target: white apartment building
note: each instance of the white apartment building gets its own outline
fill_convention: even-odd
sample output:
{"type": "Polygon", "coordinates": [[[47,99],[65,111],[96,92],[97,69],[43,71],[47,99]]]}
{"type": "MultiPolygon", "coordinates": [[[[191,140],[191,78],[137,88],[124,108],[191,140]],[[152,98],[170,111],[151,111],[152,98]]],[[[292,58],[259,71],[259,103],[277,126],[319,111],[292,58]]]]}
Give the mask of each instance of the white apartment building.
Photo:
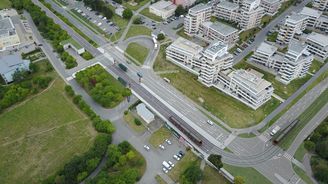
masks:
{"type": "Polygon", "coordinates": [[[328,36],[326,35],[321,34],[313,32],[307,37],[306,42],[307,46],[308,44],[308,51],[314,55],[314,56],[320,60],[324,61],[325,60],[328,58],[328,36]]]}
{"type": "Polygon", "coordinates": [[[247,30],[258,26],[261,24],[261,20],[264,14],[264,8],[260,7],[260,0],[244,0],[242,4],[239,22],[239,26],[243,29],[247,30]]]}
{"type": "Polygon", "coordinates": [[[278,80],[284,84],[288,84],[293,80],[297,78],[303,77],[307,74],[308,70],[309,69],[313,59],[313,55],[307,50],[307,45],[295,40],[291,40],[289,46],[288,45],[288,50],[284,57],[283,63],[280,70],[279,71],[279,76],[278,80]]]}
{"type": "Polygon", "coordinates": [[[307,26],[311,27],[315,27],[317,21],[320,17],[322,14],[322,12],[311,8],[305,7],[298,13],[300,14],[308,17],[307,22],[307,26]]]}
{"type": "Polygon", "coordinates": [[[228,48],[227,45],[221,42],[215,42],[208,47],[195,58],[196,62],[200,63],[199,64],[200,69],[199,73],[198,80],[208,87],[213,86],[214,82],[216,81],[217,77],[219,71],[226,70],[232,67],[233,63],[233,56],[228,52],[228,48]]]}
{"type": "Polygon", "coordinates": [[[192,42],[181,37],[180,37],[174,41],[171,45],[166,48],[166,59],[185,69],[190,72],[198,75],[199,67],[198,63],[195,63],[195,58],[202,52],[203,48],[199,45],[192,42]]]}
{"type": "Polygon", "coordinates": [[[282,2],[281,0],[261,0],[261,2],[260,6],[265,9],[264,10],[264,11],[266,15],[273,16],[276,14],[281,6],[282,2]]]}
{"type": "Polygon", "coordinates": [[[200,25],[204,22],[210,21],[210,19],[212,15],[212,7],[201,3],[189,9],[188,14],[185,18],[184,21],[184,32],[189,35],[195,35],[199,30],[200,25]]]}
{"type": "Polygon", "coordinates": [[[324,15],[321,15],[317,21],[316,20],[315,28],[318,29],[323,32],[327,34],[328,34],[328,16],[324,15]]]}
{"type": "Polygon", "coordinates": [[[214,23],[210,22],[203,22],[205,23],[201,24],[199,32],[199,36],[202,38],[204,38],[210,41],[217,40],[223,42],[223,43],[228,45],[229,49],[231,47],[238,41],[239,37],[239,30],[232,27],[228,25],[218,22],[214,23]]]}
{"type": "Polygon", "coordinates": [[[313,7],[321,11],[327,11],[328,9],[328,0],[313,0],[313,7]]]}
{"type": "Polygon", "coordinates": [[[167,1],[161,0],[149,6],[149,12],[161,17],[162,19],[166,19],[171,16],[174,15],[175,11],[177,7],[177,6],[170,1],[167,1]]]}
{"type": "Polygon", "coordinates": [[[256,50],[250,59],[250,61],[260,65],[262,65],[268,68],[272,68],[273,69],[277,72],[280,70],[283,62],[284,56],[282,53],[278,53],[277,50],[278,50],[277,47],[265,42],[262,42],[256,50]]]}
{"type": "Polygon", "coordinates": [[[12,21],[10,17],[5,17],[5,16],[0,14],[0,51],[4,51],[6,50],[15,48],[19,46],[20,42],[19,36],[18,35],[16,31],[12,21]]]}
{"type": "Polygon", "coordinates": [[[226,70],[219,73],[217,83],[215,86],[220,90],[229,95],[240,101],[255,110],[265,103],[270,100],[274,90],[271,83],[263,79],[263,74],[251,69],[249,70],[240,69],[235,71],[231,70],[226,70]]]}
{"type": "Polygon", "coordinates": [[[308,16],[303,15],[299,14],[293,14],[289,16],[288,16],[283,25],[280,27],[278,37],[277,35],[277,40],[276,42],[280,44],[288,44],[294,36],[296,34],[302,34],[302,31],[304,31],[307,25],[307,22],[308,16]]]}
{"type": "Polygon", "coordinates": [[[239,22],[238,19],[240,15],[239,10],[239,5],[228,1],[220,1],[222,2],[218,3],[214,9],[214,16],[218,17],[217,18],[226,20],[235,22],[239,22]]]}

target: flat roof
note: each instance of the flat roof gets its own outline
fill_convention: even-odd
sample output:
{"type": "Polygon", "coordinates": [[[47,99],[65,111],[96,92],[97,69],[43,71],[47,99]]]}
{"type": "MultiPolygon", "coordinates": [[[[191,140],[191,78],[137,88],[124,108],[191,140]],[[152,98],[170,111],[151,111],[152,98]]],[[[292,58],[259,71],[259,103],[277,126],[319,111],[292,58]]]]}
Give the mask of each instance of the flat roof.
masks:
{"type": "Polygon", "coordinates": [[[174,7],[176,6],[172,6],[170,5],[175,5],[170,1],[166,1],[163,0],[159,1],[149,6],[152,6],[150,7],[158,10],[161,10],[169,8],[171,7],[169,6],[174,7]]]}
{"type": "Polygon", "coordinates": [[[186,50],[184,51],[189,52],[195,54],[196,54],[201,51],[203,50],[203,46],[202,48],[201,46],[186,39],[181,37],[180,37],[174,41],[169,47],[175,47],[179,49],[186,50]]]}
{"type": "Polygon", "coordinates": [[[304,51],[305,48],[306,50],[307,45],[303,44],[297,40],[293,39],[292,39],[289,44],[288,49],[287,53],[288,52],[296,53],[298,55],[302,54],[304,51]]]}
{"type": "Polygon", "coordinates": [[[14,29],[14,27],[10,19],[11,18],[2,18],[4,19],[0,19],[0,30],[3,30],[14,29]]]}
{"type": "Polygon", "coordinates": [[[226,24],[219,22],[211,23],[213,22],[206,22],[202,24],[206,25],[205,26],[209,27],[214,30],[225,36],[227,36],[236,32],[238,32],[238,29],[232,27],[226,24]]]}
{"type": "Polygon", "coordinates": [[[300,21],[302,21],[308,17],[305,15],[293,13],[293,14],[289,16],[286,20],[287,21],[291,22],[296,23],[300,21]]]}
{"type": "Polygon", "coordinates": [[[18,68],[18,65],[26,63],[30,63],[29,62],[28,60],[24,60],[18,55],[7,55],[0,57],[0,73],[3,74],[7,73],[7,72],[11,71],[16,68],[18,68]]]}
{"type": "Polygon", "coordinates": [[[256,50],[256,52],[260,52],[265,53],[271,56],[272,55],[277,51],[277,47],[274,46],[265,42],[262,42],[256,50]]]}
{"type": "Polygon", "coordinates": [[[308,7],[304,7],[300,12],[300,14],[314,17],[319,18],[321,16],[322,12],[308,7]]]}
{"type": "Polygon", "coordinates": [[[197,12],[200,11],[207,9],[212,7],[210,6],[209,6],[206,4],[201,3],[199,4],[198,4],[188,10],[191,11],[197,12]]]}
{"type": "Polygon", "coordinates": [[[62,45],[68,44],[69,43],[73,45],[76,49],[80,49],[83,48],[81,45],[72,38],[65,40],[59,43],[62,45]]]}
{"type": "Polygon", "coordinates": [[[224,1],[220,2],[217,6],[218,7],[220,7],[231,10],[239,9],[239,5],[228,1],[224,1]]]}
{"type": "Polygon", "coordinates": [[[255,92],[255,93],[260,92],[271,85],[271,83],[263,79],[262,80],[263,74],[259,72],[252,69],[244,70],[245,69],[240,69],[228,74],[231,75],[231,78],[234,78],[240,81],[241,82],[250,89],[255,92]]]}
{"type": "Polygon", "coordinates": [[[328,46],[328,36],[326,35],[321,34],[314,32],[313,32],[306,38],[308,39],[319,44],[320,45],[324,47],[328,46]]]}

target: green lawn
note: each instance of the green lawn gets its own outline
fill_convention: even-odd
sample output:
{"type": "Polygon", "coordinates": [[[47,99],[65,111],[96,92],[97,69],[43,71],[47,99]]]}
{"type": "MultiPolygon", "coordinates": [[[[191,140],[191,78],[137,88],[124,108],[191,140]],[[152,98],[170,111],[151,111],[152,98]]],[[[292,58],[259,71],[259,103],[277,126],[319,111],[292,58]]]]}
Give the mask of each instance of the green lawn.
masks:
{"type": "Polygon", "coordinates": [[[309,70],[309,72],[313,73],[313,74],[317,72],[324,64],[324,63],[319,61],[315,59],[312,61],[312,62],[311,66],[309,70]]]}
{"type": "Polygon", "coordinates": [[[278,32],[273,32],[273,33],[267,36],[267,41],[273,42],[277,42],[276,41],[278,35],[278,32]]]}
{"type": "Polygon", "coordinates": [[[157,175],[155,176],[155,180],[156,180],[158,184],[168,184],[164,181],[165,180],[160,177],[162,176],[157,175]]]}
{"type": "Polygon", "coordinates": [[[184,32],[184,28],[181,28],[178,32],[177,30],[177,35],[178,35],[188,40],[191,40],[193,38],[189,36],[184,32]]]}
{"type": "Polygon", "coordinates": [[[197,160],[197,165],[200,166],[200,159],[197,158],[196,155],[191,152],[192,151],[187,151],[185,155],[181,160],[176,163],[174,168],[170,171],[169,171],[168,175],[173,181],[177,183],[179,180],[179,178],[183,171],[191,164],[195,161],[197,160]]]}
{"type": "Polygon", "coordinates": [[[125,38],[125,39],[129,39],[128,38],[136,36],[141,35],[151,36],[151,32],[153,32],[148,28],[144,26],[136,25],[132,25],[129,29],[125,38]]]}
{"type": "Polygon", "coordinates": [[[10,0],[1,0],[0,3],[0,9],[10,8],[11,7],[11,3],[10,0]]]}
{"type": "Polygon", "coordinates": [[[197,80],[197,76],[180,69],[178,73],[161,74],[161,77],[165,77],[169,79],[171,84],[172,85],[191,99],[221,119],[231,127],[236,128],[243,128],[252,126],[258,123],[262,120],[276,108],[281,103],[279,101],[273,98],[261,107],[255,111],[244,104],[233,98],[214,88],[208,88],[203,85],[197,80]],[[238,113],[238,116],[234,115],[238,113]]]}
{"type": "Polygon", "coordinates": [[[58,78],[53,86],[48,90],[40,94],[11,110],[0,115],[0,183],[14,184],[25,183],[38,183],[52,175],[64,166],[67,162],[71,160],[74,155],[80,154],[88,150],[93,144],[94,137],[96,136],[96,132],[93,128],[92,124],[86,116],[76,108],[74,104],[66,96],[64,92],[64,82],[58,78]]]}
{"type": "Polygon", "coordinates": [[[241,62],[234,66],[234,68],[238,69],[241,68],[246,69],[251,68],[260,72],[265,75],[263,77],[263,78],[268,81],[271,82],[274,88],[274,93],[281,97],[281,98],[286,99],[299,89],[302,85],[308,81],[311,77],[310,75],[307,75],[303,78],[296,79],[291,82],[287,85],[282,84],[282,83],[275,79],[275,75],[271,74],[260,69],[244,61],[241,62]]]}
{"type": "Polygon", "coordinates": [[[134,118],[138,118],[141,122],[143,120],[140,117],[135,117],[131,112],[127,112],[129,113],[126,115],[124,115],[124,119],[127,124],[128,124],[130,128],[132,128],[135,132],[140,133],[144,132],[146,129],[144,125],[136,125],[134,121],[136,119],[134,118]]]}
{"type": "MultiPolygon", "coordinates": [[[[110,35],[110,40],[113,42],[117,41],[122,35],[122,34],[124,31],[124,30],[128,24],[128,20],[124,19],[116,14],[114,13],[111,19],[110,20],[116,24],[120,29],[120,30],[116,32],[116,33],[111,36],[110,35]]],[[[114,12],[115,12],[115,7],[114,7],[110,5],[109,4],[109,8],[114,12]]]]}
{"type": "Polygon", "coordinates": [[[144,0],[142,1],[135,6],[131,6],[133,5],[129,4],[129,1],[123,1],[123,4],[121,4],[127,8],[131,9],[132,10],[137,10],[144,5],[150,1],[151,0],[144,0]]]}
{"type": "Polygon", "coordinates": [[[256,27],[257,28],[254,28],[244,31],[239,34],[239,38],[243,43],[243,41],[247,41],[248,39],[253,37],[253,35],[254,37],[256,33],[260,31],[260,29],[256,27]]]}
{"type": "Polygon", "coordinates": [[[211,167],[207,165],[206,165],[204,169],[204,179],[202,180],[202,184],[230,184],[230,182],[225,179],[218,171],[211,167]]]}
{"type": "Polygon", "coordinates": [[[171,137],[171,133],[166,127],[162,126],[161,128],[156,131],[151,135],[149,139],[149,143],[153,146],[157,148],[159,144],[161,144],[166,140],[164,139],[169,139],[171,137]]]}
{"type": "Polygon", "coordinates": [[[307,151],[304,146],[304,142],[303,142],[296,151],[294,156],[295,158],[296,159],[301,162],[303,162],[304,155],[308,152],[307,151]]]}
{"type": "Polygon", "coordinates": [[[125,51],[125,54],[127,54],[139,62],[137,65],[144,64],[146,58],[147,58],[149,51],[149,49],[137,43],[133,43],[135,42],[129,44],[125,51]]]}
{"type": "Polygon", "coordinates": [[[144,9],[139,13],[155,21],[160,22],[163,20],[162,18],[154,14],[149,12],[149,8],[146,8],[144,9]]]}
{"type": "Polygon", "coordinates": [[[292,164],[293,166],[293,168],[297,175],[307,184],[313,184],[312,180],[311,179],[306,173],[305,171],[304,171],[300,168],[294,164],[292,164]]]}
{"type": "Polygon", "coordinates": [[[169,44],[165,44],[160,46],[160,50],[157,56],[153,66],[154,71],[159,71],[172,70],[176,70],[180,69],[179,67],[170,62],[166,60],[165,55],[165,50],[169,44]]]}
{"type": "Polygon", "coordinates": [[[270,184],[271,182],[265,177],[260,173],[253,168],[248,167],[248,168],[241,167],[237,167],[226,164],[224,164],[224,169],[225,169],[231,174],[234,176],[241,176],[245,179],[245,183],[248,184],[270,184]]]}
{"type": "Polygon", "coordinates": [[[316,114],[327,102],[328,104],[328,89],[326,89],[301,115],[298,118],[300,121],[284,138],[279,144],[281,148],[285,150],[288,149],[291,144],[295,138],[298,134],[303,128],[316,114]]]}

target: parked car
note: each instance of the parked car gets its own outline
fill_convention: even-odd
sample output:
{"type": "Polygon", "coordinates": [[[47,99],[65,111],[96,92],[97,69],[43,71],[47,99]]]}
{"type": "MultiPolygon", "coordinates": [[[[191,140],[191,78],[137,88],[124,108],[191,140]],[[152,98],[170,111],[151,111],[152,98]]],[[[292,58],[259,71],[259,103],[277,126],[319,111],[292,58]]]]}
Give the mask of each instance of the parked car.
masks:
{"type": "Polygon", "coordinates": [[[179,151],[179,156],[180,154],[182,158],[184,155],[185,155],[183,151],[179,151]]]}
{"type": "Polygon", "coordinates": [[[144,150],[145,148],[148,152],[150,149],[150,147],[148,145],[144,145],[144,150]]]}
{"type": "Polygon", "coordinates": [[[212,126],[214,124],[211,120],[207,120],[207,123],[212,126]]]}
{"type": "Polygon", "coordinates": [[[180,159],[181,158],[176,155],[173,155],[173,158],[177,160],[178,162],[180,159]]]}
{"type": "Polygon", "coordinates": [[[172,169],[175,165],[170,161],[167,162],[171,165],[172,169]]]}
{"type": "Polygon", "coordinates": [[[163,150],[166,148],[164,146],[160,144],[159,147],[160,148],[163,150]]]}
{"type": "Polygon", "coordinates": [[[168,173],[168,171],[164,166],[162,169],[164,173],[168,173]]]}
{"type": "Polygon", "coordinates": [[[166,139],[165,142],[169,145],[171,145],[172,144],[170,140],[166,139]]]}

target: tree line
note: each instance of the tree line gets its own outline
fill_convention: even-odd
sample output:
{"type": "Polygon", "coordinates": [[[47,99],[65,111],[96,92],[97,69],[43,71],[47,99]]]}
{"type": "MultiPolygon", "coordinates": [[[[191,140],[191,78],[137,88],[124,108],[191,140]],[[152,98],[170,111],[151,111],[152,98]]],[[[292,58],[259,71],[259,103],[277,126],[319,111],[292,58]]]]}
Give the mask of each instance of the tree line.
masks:
{"type": "MultiPolygon", "coordinates": [[[[31,0],[10,0],[12,4],[12,7],[19,11],[25,10],[30,13],[31,16],[34,23],[40,32],[44,39],[50,40],[50,41],[55,51],[59,54],[61,59],[65,64],[67,69],[73,68],[73,67],[77,66],[77,63],[74,57],[73,57],[66,52],[64,51],[63,46],[59,43],[70,38],[66,31],[62,30],[60,26],[54,23],[54,21],[50,18],[42,11],[40,7],[36,6],[31,0]]],[[[49,5],[46,7],[51,8],[49,5]]]]}

